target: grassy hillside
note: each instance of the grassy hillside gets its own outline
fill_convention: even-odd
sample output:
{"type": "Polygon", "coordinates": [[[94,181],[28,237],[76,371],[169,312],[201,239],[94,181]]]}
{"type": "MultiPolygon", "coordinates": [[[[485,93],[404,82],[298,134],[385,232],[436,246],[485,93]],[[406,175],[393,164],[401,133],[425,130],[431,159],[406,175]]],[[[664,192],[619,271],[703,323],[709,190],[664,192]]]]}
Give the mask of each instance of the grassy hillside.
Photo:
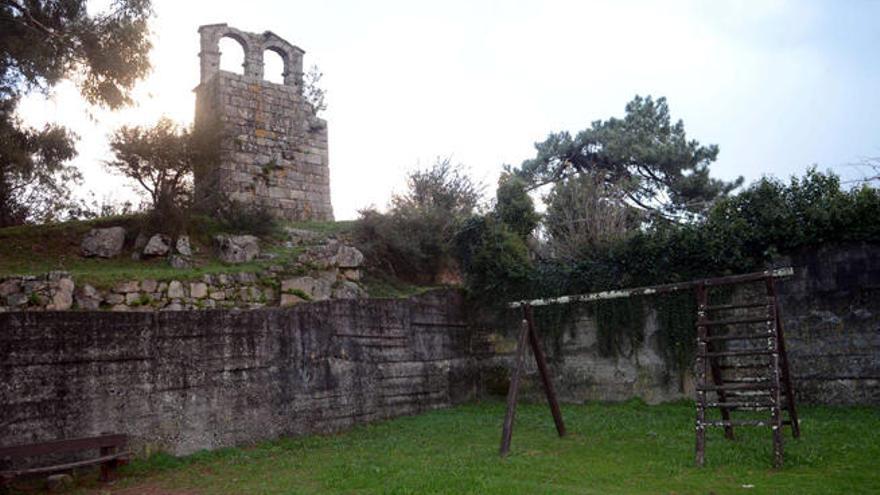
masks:
{"type": "MultiPolygon", "coordinates": [[[[143,219],[138,214],[87,221],[77,221],[54,224],[21,226],[0,229],[0,276],[38,274],[54,270],[69,271],[78,282],[102,286],[107,286],[118,281],[135,279],[178,280],[196,279],[207,273],[231,273],[243,271],[253,272],[290,261],[302,252],[302,248],[288,248],[284,246],[285,234],[283,228],[271,235],[261,237],[262,251],[275,255],[274,259],[232,265],[223,263],[212,255],[211,236],[224,232],[223,226],[204,218],[195,219],[188,230],[194,250],[194,268],[184,270],[172,268],[164,258],[137,260],[131,258],[134,242],[143,219]],[[126,245],[121,255],[112,259],[86,258],[80,255],[80,241],[91,228],[121,226],[127,228],[126,245]]],[[[283,226],[312,230],[328,236],[344,234],[352,222],[303,222],[283,226]]]]}
{"type": "MultiPolygon", "coordinates": [[[[275,257],[242,264],[225,264],[212,255],[212,236],[228,231],[215,221],[203,217],[194,219],[188,230],[194,250],[194,268],[184,270],[172,268],[165,258],[135,260],[131,258],[134,241],[144,219],[140,214],[105,218],[89,221],[75,221],[55,224],[19,226],[0,229],[0,278],[12,275],[35,275],[57,270],[70,272],[79,284],[87,283],[103,289],[121,281],[151,279],[159,281],[176,280],[182,281],[199,279],[205,274],[247,272],[258,272],[274,265],[291,265],[304,247],[287,247],[284,242],[290,239],[286,229],[307,230],[318,234],[318,238],[336,237],[345,239],[353,227],[354,221],[324,222],[303,222],[283,223],[272,234],[261,237],[261,249],[275,257]],[[80,242],[90,229],[122,225],[127,231],[125,247],[121,255],[113,259],[87,258],[80,255],[80,242]]],[[[432,288],[416,286],[396,279],[386,274],[366,271],[362,284],[371,297],[386,298],[408,297],[432,288]]]]}

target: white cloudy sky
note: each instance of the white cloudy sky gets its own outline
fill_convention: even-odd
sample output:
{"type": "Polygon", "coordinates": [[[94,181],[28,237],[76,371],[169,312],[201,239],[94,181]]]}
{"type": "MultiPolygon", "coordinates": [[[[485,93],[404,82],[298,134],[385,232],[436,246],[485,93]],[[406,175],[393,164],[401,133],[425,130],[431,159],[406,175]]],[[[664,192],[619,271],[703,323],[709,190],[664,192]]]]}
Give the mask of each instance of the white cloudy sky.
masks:
{"type": "MultiPolygon", "coordinates": [[[[70,126],[81,135],[77,162],[87,178],[84,189],[120,200],[134,195],[124,179],[110,175],[101,164],[107,157],[107,136],[117,125],[153,122],[162,114],[184,123],[191,123],[198,76],[198,25],[224,22],[247,31],[271,30],[307,51],[305,65],[319,64],[328,94],[332,199],[338,220],[356,217],[358,209],[371,204],[384,207],[392,190],[400,190],[403,171],[448,155],[470,167],[475,176],[492,185],[504,163],[518,164],[533,154],[533,143],[552,131],[582,129],[594,120],[622,114],[625,103],[636,94],[668,97],[673,117],[684,119],[689,136],[722,149],[713,173],[725,179],[743,175],[750,181],[767,174],[783,177],[801,173],[813,163],[852,179],[862,174],[850,164],[880,151],[880,1],[611,2],[563,1],[259,1],[200,1],[154,0],[152,74],[137,89],[138,107],[112,113],[85,107],[70,84],[59,85],[51,101],[34,94],[20,105],[21,116],[32,125],[51,120],[70,126]]],[[[235,60],[231,54],[221,63],[226,67],[235,60]]]]}

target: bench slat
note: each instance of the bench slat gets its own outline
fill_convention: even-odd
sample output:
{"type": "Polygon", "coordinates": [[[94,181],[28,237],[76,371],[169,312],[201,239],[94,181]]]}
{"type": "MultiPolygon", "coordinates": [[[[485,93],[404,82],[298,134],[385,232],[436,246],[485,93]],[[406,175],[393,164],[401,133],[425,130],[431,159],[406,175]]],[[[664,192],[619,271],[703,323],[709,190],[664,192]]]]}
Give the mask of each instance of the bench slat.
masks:
{"type": "Polygon", "coordinates": [[[61,453],[93,449],[98,449],[104,447],[124,447],[127,443],[127,435],[121,434],[111,434],[99,436],[49,441],[27,445],[23,445],[4,447],[0,447],[0,458],[5,457],[29,457],[57,453],[61,453]]]}
{"type": "Polygon", "coordinates": [[[115,460],[127,459],[132,454],[129,452],[122,452],[85,460],[63,464],[34,468],[24,469],[18,470],[0,471],[0,478],[7,477],[15,477],[36,474],[42,474],[68,470],[85,466],[99,464],[115,460]]]}

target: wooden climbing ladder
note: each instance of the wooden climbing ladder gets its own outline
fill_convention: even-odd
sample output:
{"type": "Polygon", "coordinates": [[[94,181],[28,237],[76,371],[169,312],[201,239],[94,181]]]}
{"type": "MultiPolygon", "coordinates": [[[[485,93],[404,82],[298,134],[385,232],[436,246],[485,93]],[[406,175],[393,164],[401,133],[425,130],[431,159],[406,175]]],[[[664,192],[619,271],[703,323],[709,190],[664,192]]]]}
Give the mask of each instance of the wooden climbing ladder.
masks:
{"type": "Polygon", "coordinates": [[[723,427],[726,438],[733,439],[735,426],[771,427],[772,433],[774,467],[781,467],[783,463],[783,426],[789,425],[795,439],[800,435],[799,426],[774,279],[771,274],[764,272],[745,275],[703,280],[696,287],[697,306],[696,405],[696,462],[699,467],[705,464],[706,427],[723,427]],[[710,289],[742,284],[760,284],[762,295],[755,300],[729,304],[710,304],[710,289]],[[730,414],[741,411],[763,411],[769,413],[769,418],[733,420],[730,414]],[[721,420],[707,418],[707,411],[713,408],[720,410],[721,420]]]}

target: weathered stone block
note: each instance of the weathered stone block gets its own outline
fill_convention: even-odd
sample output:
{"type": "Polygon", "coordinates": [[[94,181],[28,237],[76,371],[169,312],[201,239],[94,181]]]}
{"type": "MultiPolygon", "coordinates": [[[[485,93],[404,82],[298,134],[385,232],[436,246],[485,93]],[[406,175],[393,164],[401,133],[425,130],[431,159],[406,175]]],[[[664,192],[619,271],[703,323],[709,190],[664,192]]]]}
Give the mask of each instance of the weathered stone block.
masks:
{"type": "Polygon", "coordinates": [[[6,306],[13,307],[17,307],[25,305],[28,303],[28,296],[22,293],[13,293],[6,296],[6,306]]]}
{"type": "Polygon", "coordinates": [[[260,253],[258,237],[248,235],[241,235],[237,236],[229,235],[218,235],[214,237],[215,251],[218,257],[223,261],[227,263],[241,263],[253,260],[260,253]]]}
{"type": "Polygon", "coordinates": [[[9,295],[21,291],[21,282],[17,279],[9,279],[0,283],[0,297],[5,297],[9,295]]]}
{"type": "Polygon", "coordinates": [[[143,254],[146,256],[164,256],[168,254],[171,248],[171,239],[169,236],[162,234],[154,234],[149,240],[143,250],[143,254]]]}
{"type": "Polygon", "coordinates": [[[173,299],[179,299],[185,297],[185,291],[183,286],[181,282],[176,280],[169,282],[167,292],[168,298],[173,299]]]}
{"type": "Polygon", "coordinates": [[[333,289],[332,296],[335,299],[356,299],[364,297],[367,297],[366,292],[359,286],[355,283],[350,281],[342,281],[333,289]]]}
{"type": "Polygon", "coordinates": [[[301,291],[308,295],[314,301],[330,299],[332,291],[332,285],[328,280],[307,276],[284,280],[281,289],[283,294],[292,291],[301,291]]]}
{"type": "Polygon", "coordinates": [[[125,304],[129,305],[133,305],[140,302],[141,296],[141,294],[136,292],[130,292],[125,295],[125,304]]]}
{"type": "Polygon", "coordinates": [[[361,266],[364,260],[364,255],[356,248],[341,244],[336,254],[336,265],[339,267],[344,269],[349,268],[357,268],[361,266]]]}
{"type": "Polygon", "coordinates": [[[200,282],[190,283],[190,294],[192,298],[197,299],[201,299],[206,297],[208,293],[208,287],[206,283],[200,282]]]}
{"type": "Polygon", "coordinates": [[[117,256],[121,251],[123,247],[125,239],[125,229],[122,227],[109,227],[111,228],[91,229],[81,242],[81,252],[83,256],[90,257],[98,256],[96,257],[111,258],[117,256]]]}
{"type": "Polygon", "coordinates": [[[75,302],[78,308],[84,310],[95,310],[99,309],[102,298],[99,292],[92,286],[88,284],[84,284],[75,291],[75,302]]]}
{"type": "Polygon", "coordinates": [[[52,305],[46,309],[57,310],[67,310],[71,308],[73,301],[73,294],[75,285],[72,279],[68,278],[63,278],[59,280],[52,296],[52,305]]]}
{"type": "Polygon", "coordinates": [[[114,285],[113,290],[114,292],[122,294],[133,292],[136,292],[140,290],[139,282],[136,280],[132,281],[128,281],[120,282],[114,285]]]}
{"type": "Polygon", "coordinates": [[[140,282],[140,289],[148,293],[153,293],[158,291],[158,281],[150,279],[145,279],[140,282]]]}
{"type": "Polygon", "coordinates": [[[114,305],[122,304],[125,300],[125,296],[121,294],[111,293],[105,297],[105,301],[110,305],[114,305]]]}
{"type": "Polygon", "coordinates": [[[291,306],[305,302],[305,300],[298,296],[294,294],[288,294],[284,293],[281,295],[280,306],[285,307],[291,306]]]}
{"type": "Polygon", "coordinates": [[[185,235],[180,235],[177,239],[175,243],[176,252],[184,256],[192,256],[193,252],[191,246],[189,237],[185,235]]]}

